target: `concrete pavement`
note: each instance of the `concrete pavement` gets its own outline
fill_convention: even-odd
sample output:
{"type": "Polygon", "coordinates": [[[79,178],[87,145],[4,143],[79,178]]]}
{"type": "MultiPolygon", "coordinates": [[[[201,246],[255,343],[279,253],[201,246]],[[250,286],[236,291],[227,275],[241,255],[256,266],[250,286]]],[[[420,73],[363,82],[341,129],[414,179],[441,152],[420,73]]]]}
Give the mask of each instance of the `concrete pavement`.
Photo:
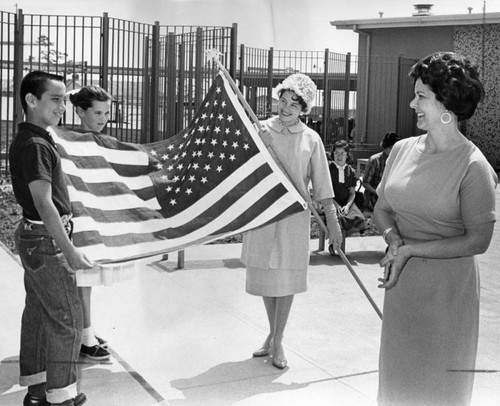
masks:
{"type": "MultiPolygon", "coordinates": [[[[289,367],[282,371],[273,367],[269,358],[252,358],[251,353],[261,345],[267,333],[267,321],[262,299],[245,293],[245,271],[239,260],[241,244],[200,246],[186,250],[185,269],[177,269],[176,253],[166,261],[156,258],[140,262],[138,277],[117,285],[94,288],[92,297],[94,329],[109,341],[113,356],[110,362],[100,363],[81,360],[81,390],[87,394],[89,405],[209,405],[348,405],[365,406],[376,405],[378,374],[378,351],[381,321],[343,263],[325,252],[316,252],[318,241],[312,240],[308,292],[296,295],[284,341],[289,367]]],[[[479,257],[481,272],[481,323],[473,406],[500,405],[500,272],[500,226],[497,222],[494,239],[487,253],[479,257]]],[[[17,260],[4,247],[0,247],[1,278],[0,287],[0,315],[2,322],[0,333],[0,405],[21,405],[25,390],[17,385],[20,322],[24,296],[22,269],[17,260]]],[[[352,237],[347,240],[346,253],[354,268],[377,304],[382,310],[383,292],[376,287],[381,271],[377,263],[383,255],[384,245],[381,237],[352,237]]],[[[500,214],[500,192],[497,191],[497,210],[500,214]]]]}

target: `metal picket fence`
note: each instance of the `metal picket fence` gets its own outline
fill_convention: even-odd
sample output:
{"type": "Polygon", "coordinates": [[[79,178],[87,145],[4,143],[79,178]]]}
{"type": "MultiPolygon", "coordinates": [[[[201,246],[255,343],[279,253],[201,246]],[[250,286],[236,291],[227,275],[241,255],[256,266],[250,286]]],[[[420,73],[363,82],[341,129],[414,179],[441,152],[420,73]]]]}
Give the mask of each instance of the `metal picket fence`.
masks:
{"type": "Polygon", "coordinates": [[[321,136],[326,145],[332,144],[335,139],[346,138],[349,134],[350,126],[355,116],[356,95],[355,72],[351,72],[351,54],[346,55],[330,52],[327,48],[324,52],[318,51],[287,51],[270,49],[266,50],[247,47],[240,45],[239,50],[239,69],[236,76],[239,82],[240,89],[259,118],[266,118],[276,111],[276,95],[272,95],[272,89],[289,75],[293,73],[303,73],[309,75],[317,86],[318,90],[314,107],[306,119],[308,125],[315,129],[321,136]]]}
{"type": "MultiPolygon", "coordinates": [[[[113,94],[111,117],[105,132],[123,141],[139,143],[152,142],[168,138],[187,126],[200,105],[217,72],[216,66],[208,61],[204,51],[214,48],[221,53],[223,62],[258,117],[264,119],[275,113],[277,100],[273,94],[273,88],[291,73],[300,72],[309,75],[318,87],[315,107],[305,119],[308,125],[318,131],[327,147],[339,139],[347,139],[356,144],[366,143],[366,122],[369,114],[374,114],[373,104],[392,106],[396,103],[396,125],[407,126],[412,124],[405,115],[399,114],[398,104],[407,103],[407,93],[412,93],[401,80],[388,85],[384,81],[408,62],[397,58],[388,58],[381,60],[359,61],[358,57],[331,52],[327,48],[323,51],[297,51],[253,48],[237,44],[237,24],[230,27],[198,26],[175,26],[141,23],[109,17],[106,12],[101,16],[59,16],[26,14],[19,10],[15,13],[0,11],[0,179],[7,174],[7,152],[18,123],[23,120],[23,114],[16,90],[25,74],[34,69],[46,70],[63,75],[69,92],[90,84],[98,84],[113,94]],[[371,69],[381,69],[383,79],[380,83],[368,84],[364,82],[364,75],[357,74],[369,64],[371,69]],[[355,122],[359,124],[358,138],[350,139],[355,122]],[[390,91],[378,92],[373,86],[382,88],[390,91]]],[[[78,125],[74,111],[69,101],[62,125],[78,125]]],[[[380,111],[380,125],[386,125],[381,121],[393,117],[385,111],[380,111]]]]}
{"type": "Polygon", "coordinates": [[[14,88],[13,83],[14,69],[15,39],[16,21],[15,14],[6,12],[0,11],[0,89],[1,93],[0,98],[0,181],[2,181],[7,171],[8,164],[7,151],[14,134],[15,128],[14,122],[12,118],[14,114],[14,88]]]}
{"type": "MultiPolygon", "coordinates": [[[[69,92],[85,85],[96,84],[108,90],[113,96],[111,119],[105,131],[123,141],[136,142],[152,142],[170,137],[186,125],[199,106],[216,73],[207,63],[205,53],[206,48],[216,48],[234,65],[237,26],[225,27],[172,26],[141,23],[112,18],[105,13],[101,16],[60,16],[25,14],[20,10],[16,13],[0,12],[0,88],[2,95],[0,102],[0,124],[1,170],[4,175],[7,167],[7,152],[17,124],[23,120],[23,112],[16,93],[23,75],[32,70],[46,70],[63,76],[69,92]]],[[[62,125],[78,124],[72,107],[69,101],[62,125]]],[[[234,73],[234,66],[227,67],[234,73]]]]}

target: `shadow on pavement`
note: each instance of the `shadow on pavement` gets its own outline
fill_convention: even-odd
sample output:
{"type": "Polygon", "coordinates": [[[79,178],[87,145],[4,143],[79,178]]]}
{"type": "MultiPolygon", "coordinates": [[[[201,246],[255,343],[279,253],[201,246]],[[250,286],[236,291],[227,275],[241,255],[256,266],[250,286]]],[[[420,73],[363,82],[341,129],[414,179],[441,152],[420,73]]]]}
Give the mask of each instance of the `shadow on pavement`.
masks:
{"type": "Polygon", "coordinates": [[[216,405],[220,406],[231,405],[248,398],[261,394],[300,389],[307,387],[309,383],[294,383],[288,384],[275,382],[287,369],[281,371],[271,366],[271,358],[265,358],[259,359],[251,358],[243,361],[222,363],[211,368],[205,372],[191,378],[178,379],[171,381],[171,386],[183,391],[184,399],[167,400],[172,405],[195,404],[216,405]],[[269,374],[260,374],[252,379],[247,373],[258,368],[269,368],[269,374]],[[241,375],[244,371],[246,376],[241,375]]]}

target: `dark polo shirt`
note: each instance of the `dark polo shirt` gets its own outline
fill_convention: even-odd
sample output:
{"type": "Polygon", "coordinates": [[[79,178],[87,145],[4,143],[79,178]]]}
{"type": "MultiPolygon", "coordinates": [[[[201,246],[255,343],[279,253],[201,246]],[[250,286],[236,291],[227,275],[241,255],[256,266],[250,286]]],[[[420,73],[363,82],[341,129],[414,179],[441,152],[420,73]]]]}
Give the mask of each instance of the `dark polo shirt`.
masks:
{"type": "Polygon", "coordinates": [[[23,210],[23,216],[30,220],[41,221],[40,216],[35,206],[28,186],[32,181],[45,180],[52,184],[52,200],[60,215],[70,214],[71,208],[65,177],[61,167],[61,159],[51,135],[46,130],[31,123],[24,122],[19,124],[17,133],[9,149],[9,159],[13,190],[16,198],[23,210]]]}

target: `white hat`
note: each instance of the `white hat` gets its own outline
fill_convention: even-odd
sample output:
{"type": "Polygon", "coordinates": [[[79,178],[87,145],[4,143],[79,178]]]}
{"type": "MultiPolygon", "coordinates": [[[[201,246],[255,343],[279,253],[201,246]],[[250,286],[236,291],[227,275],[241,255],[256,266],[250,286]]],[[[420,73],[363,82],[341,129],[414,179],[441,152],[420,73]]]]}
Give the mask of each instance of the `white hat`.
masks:
{"type": "Polygon", "coordinates": [[[275,88],[275,92],[278,96],[280,92],[285,90],[289,90],[293,91],[296,95],[300,96],[306,104],[306,109],[305,114],[310,113],[311,109],[315,103],[314,102],[316,95],[317,88],[314,82],[310,78],[309,76],[300,73],[296,73],[289,76],[281,83],[275,88]]]}

